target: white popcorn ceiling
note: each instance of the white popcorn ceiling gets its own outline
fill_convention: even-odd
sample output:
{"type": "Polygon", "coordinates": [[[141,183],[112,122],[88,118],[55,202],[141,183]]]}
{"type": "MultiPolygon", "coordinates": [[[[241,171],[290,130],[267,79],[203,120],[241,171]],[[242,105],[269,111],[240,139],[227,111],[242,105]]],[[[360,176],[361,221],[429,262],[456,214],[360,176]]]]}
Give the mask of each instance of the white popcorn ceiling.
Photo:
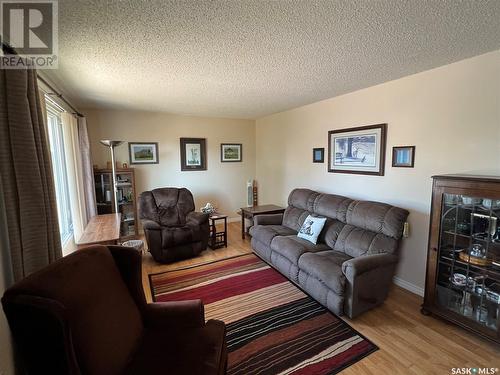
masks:
{"type": "Polygon", "coordinates": [[[112,108],[170,112],[178,114],[252,119],[339,95],[467,58],[500,48],[500,0],[411,0],[283,1],[215,1],[59,0],[59,70],[44,72],[80,108],[112,108]]]}

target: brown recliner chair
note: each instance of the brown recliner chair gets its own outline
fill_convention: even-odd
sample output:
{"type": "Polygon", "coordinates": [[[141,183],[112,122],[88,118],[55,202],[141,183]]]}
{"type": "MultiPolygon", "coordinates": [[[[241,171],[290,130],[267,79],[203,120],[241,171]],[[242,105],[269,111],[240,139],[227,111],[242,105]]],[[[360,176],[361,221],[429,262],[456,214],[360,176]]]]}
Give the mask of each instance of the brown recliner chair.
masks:
{"type": "Polygon", "coordinates": [[[208,214],[196,212],[193,197],[190,191],[185,188],[160,188],[141,193],[139,200],[140,204],[140,216],[149,250],[156,262],[167,263],[196,256],[207,248],[209,232],[208,214]]]}
{"type": "Polygon", "coordinates": [[[20,359],[21,374],[89,374],[93,375],[138,374],[224,374],[227,360],[224,323],[213,319],[205,323],[202,301],[192,301],[146,304],[142,285],[140,252],[132,248],[113,246],[93,246],[79,251],[61,259],[14,285],[5,292],[2,302],[20,359]]]}

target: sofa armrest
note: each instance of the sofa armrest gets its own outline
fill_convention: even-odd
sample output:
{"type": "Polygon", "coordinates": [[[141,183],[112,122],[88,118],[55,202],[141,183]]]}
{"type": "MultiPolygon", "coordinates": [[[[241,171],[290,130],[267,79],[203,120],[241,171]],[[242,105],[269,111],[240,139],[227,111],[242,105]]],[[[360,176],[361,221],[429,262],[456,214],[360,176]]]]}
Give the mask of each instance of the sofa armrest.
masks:
{"type": "Polygon", "coordinates": [[[343,262],[342,267],[342,271],[348,280],[352,283],[356,277],[361,275],[365,273],[376,269],[380,267],[384,267],[390,265],[396,264],[398,260],[397,256],[392,254],[382,253],[380,254],[376,254],[360,256],[343,262]]]}
{"type": "Polygon", "coordinates": [[[254,216],[254,225],[281,225],[283,220],[283,214],[264,214],[262,215],[258,215],[254,216]]]}
{"type": "Polygon", "coordinates": [[[204,213],[193,211],[189,213],[188,213],[186,217],[186,220],[188,224],[201,225],[208,222],[209,215],[208,213],[204,213]]]}
{"type": "Polygon", "coordinates": [[[143,229],[152,230],[159,230],[161,229],[161,225],[156,222],[151,220],[144,219],[140,221],[142,222],[143,229]]]}
{"type": "Polygon", "coordinates": [[[159,302],[151,303],[146,306],[143,316],[145,325],[151,328],[168,328],[172,329],[195,328],[203,327],[205,323],[204,311],[204,307],[201,300],[187,300],[189,301],[159,302]]]}

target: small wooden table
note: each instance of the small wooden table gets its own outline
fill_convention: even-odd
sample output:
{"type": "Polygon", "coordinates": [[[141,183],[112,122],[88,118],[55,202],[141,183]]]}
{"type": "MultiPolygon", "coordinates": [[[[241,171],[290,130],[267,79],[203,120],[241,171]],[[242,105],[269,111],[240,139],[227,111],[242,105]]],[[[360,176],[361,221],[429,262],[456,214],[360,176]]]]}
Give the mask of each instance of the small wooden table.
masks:
{"type": "Polygon", "coordinates": [[[276,205],[262,205],[250,207],[245,207],[241,208],[240,214],[242,217],[242,239],[245,239],[245,235],[248,234],[245,224],[245,219],[249,219],[253,221],[254,216],[265,214],[271,214],[282,213],[286,210],[284,208],[276,205]]]}
{"type": "Polygon", "coordinates": [[[214,214],[209,217],[210,223],[210,235],[208,244],[211,249],[216,249],[222,247],[227,247],[227,215],[218,214],[214,214]],[[224,230],[220,232],[217,232],[216,223],[219,220],[223,220],[224,230]]]}
{"type": "Polygon", "coordinates": [[[120,237],[121,213],[98,215],[91,218],[77,244],[78,249],[94,244],[117,244],[120,237]]]}

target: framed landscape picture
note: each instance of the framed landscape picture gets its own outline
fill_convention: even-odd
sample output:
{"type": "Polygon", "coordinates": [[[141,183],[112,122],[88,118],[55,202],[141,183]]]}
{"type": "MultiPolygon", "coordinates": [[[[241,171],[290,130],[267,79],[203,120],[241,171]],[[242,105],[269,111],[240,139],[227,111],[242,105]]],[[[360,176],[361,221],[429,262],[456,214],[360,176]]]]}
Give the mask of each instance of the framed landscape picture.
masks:
{"type": "Polygon", "coordinates": [[[221,144],[221,162],[241,162],[242,160],[242,144],[221,144]]]}
{"type": "Polygon", "coordinates": [[[206,162],[206,139],[202,138],[180,138],[181,167],[181,171],[188,171],[205,170],[207,169],[206,162]]]}
{"type": "Polygon", "coordinates": [[[386,146],[386,132],[387,124],[378,124],[376,125],[364,126],[360,127],[334,130],[328,132],[328,142],[329,146],[328,151],[328,172],[339,173],[348,173],[374,175],[384,175],[385,154],[386,146]]]}
{"type": "Polygon", "coordinates": [[[159,163],[158,152],[158,143],[154,142],[129,142],[129,157],[131,165],[136,164],[155,164],[159,163]]]}

